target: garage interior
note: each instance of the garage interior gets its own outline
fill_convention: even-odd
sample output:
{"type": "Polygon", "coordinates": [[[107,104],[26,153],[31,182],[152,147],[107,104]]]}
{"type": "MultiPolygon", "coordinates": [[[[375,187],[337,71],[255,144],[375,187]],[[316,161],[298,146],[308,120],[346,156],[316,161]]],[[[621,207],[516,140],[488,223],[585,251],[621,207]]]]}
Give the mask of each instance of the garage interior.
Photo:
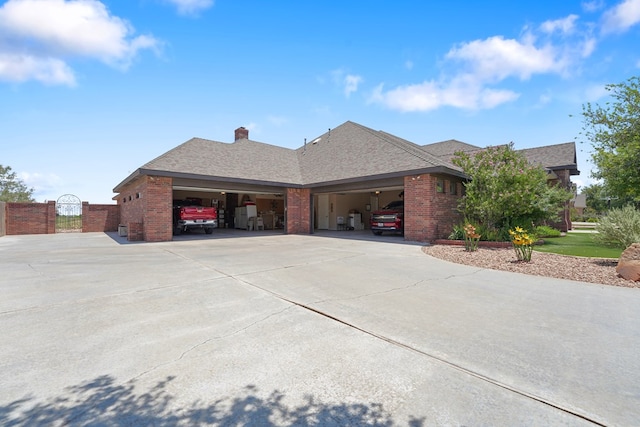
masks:
{"type": "MultiPolygon", "coordinates": [[[[286,197],[281,193],[248,190],[240,191],[231,189],[196,187],[173,185],[173,200],[181,200],[192,198],[201,200],[203,206],[209,206],[218,208],[219,228],[261,231],[285,230],[286,197]],[[248,220],[254,215],[260,219],[260,226],[248,220]]],[[[314,230],[350,231],[368,230],[371,213],[393,201],[402,199],[403,186],[393,186],[376,189],[343,191],[339,192],[313,193],[312,198],[314,225],[314,230]]]]}

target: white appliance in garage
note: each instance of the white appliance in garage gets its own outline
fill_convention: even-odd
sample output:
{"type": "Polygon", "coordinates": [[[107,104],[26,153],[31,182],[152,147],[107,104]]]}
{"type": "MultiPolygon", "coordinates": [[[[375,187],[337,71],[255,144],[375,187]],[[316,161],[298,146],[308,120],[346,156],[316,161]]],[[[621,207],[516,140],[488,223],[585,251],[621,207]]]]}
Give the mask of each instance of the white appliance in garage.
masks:
{"type": "Polygon", "coordinates": [[[252,217],[257,217],[257,206],[253,204],[249,204],[241,207],[235,207],[235,215],[234,219],[235,223],[235,228],[240,229],[247,229],[248,219],[252,217]]]}
{"type": "Polygon", "coordinates": [[[349,216],[349,223],[348,225],[349,229],[354,230],[362,230],[364,229],[362,221],[362,217],[360,213],[350,213],[349,216]]]}

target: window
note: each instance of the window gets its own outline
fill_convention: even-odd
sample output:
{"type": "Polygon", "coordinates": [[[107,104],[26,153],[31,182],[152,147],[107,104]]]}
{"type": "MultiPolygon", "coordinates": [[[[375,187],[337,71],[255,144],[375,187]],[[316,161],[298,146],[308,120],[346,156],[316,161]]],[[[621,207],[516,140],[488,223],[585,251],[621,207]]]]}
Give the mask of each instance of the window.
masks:
{"type": "Polygon", "coordinates": [[[453,195],[456,195],[457,193],[457,182],[453,181],[449,181],[449,193],[453,195]]]}
{"type": "Polygon", "coordinates": [[[440,178],[437,178],[436,185],[436,191],[439,193],[444,193],[445,190],[443,189],[445,188],[444,183],[444,179],[440,178]]]}

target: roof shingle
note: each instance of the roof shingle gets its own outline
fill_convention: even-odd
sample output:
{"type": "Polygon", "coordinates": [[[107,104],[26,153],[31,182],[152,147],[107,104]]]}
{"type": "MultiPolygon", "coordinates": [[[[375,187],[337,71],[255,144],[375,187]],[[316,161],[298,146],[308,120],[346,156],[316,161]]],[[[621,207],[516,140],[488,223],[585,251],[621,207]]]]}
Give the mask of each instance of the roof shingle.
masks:
{"type": "MultiPolygon", "coordinates": [[[[460,174],[461,170],[450,162],[456,151],[475,152],[483,149],[457,140],[450,140],[421,146],[382,131],[376,131],[353,122],[348,121],[295,150],[242,138],[232,143],[227,143],[197,138],[193,138],[145,164],[115,188],[114,193],[138,174],[164,174],[256,182],[270,184],[300,186],[352,181],[359,178],[381,177],[413,171],[424,172],[434,170],[447,173],[460,174]]],[[[571,169],[573,175],[577,174],[575,144],[567,143],[522,150],[529,161],[546,167],[571,169]]]]}

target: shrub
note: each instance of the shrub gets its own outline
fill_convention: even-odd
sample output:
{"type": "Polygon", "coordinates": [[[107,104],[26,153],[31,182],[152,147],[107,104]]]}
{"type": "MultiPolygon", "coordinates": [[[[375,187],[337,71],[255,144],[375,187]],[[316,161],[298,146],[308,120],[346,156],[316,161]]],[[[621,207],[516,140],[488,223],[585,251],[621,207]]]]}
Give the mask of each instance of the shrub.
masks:
{"type": "Polygon", "coordinates": [[[625,248],[636,242],[640,242],[640,211],[636,210],[633,206],[630,205],[619,209],[613,209],[605,216],[600,219],[599,223],[596,227],[597,234],[594,235],[594,240],[605,245],[622,248],[625,248]]]}
{"type": "MultiPolygon", "coordinates": [[[[469,178],[465,184],[465,195],[460,199],[459,208],[467,220],[483,225],[490,229],[499,230],[499,238],[509,238],[508,230],[516,226],[523,226],[529,227],[532,221],[552,220],[556,218],[561,206],[573,196],[566,190],[557,186],[548,186],[547,173],[542,166],[530,164],[524,154],[513,149],[513,144],[480,150],[472,155],[465,152],[457,152],[451,162],[460,167],[469,178]]],[[[488,240],[495,240],[484,233],[480,232],[488,240]]]]}
{"type": "Polygon", "coordinates": [[[536,226],[534,234],[535,234],[537,238],[541,238],[558,237],[562,234],[561,233],[560,231],[551,227],[542,225],[544,226],[536,226]]]}
{"type": "Polygon", "coordinates": [[[448,239],[451,240],[463,240],[465,235],[464,229],[464,225],[454,225],[453,228],[452,232],[449,234],[448,239]]]}

